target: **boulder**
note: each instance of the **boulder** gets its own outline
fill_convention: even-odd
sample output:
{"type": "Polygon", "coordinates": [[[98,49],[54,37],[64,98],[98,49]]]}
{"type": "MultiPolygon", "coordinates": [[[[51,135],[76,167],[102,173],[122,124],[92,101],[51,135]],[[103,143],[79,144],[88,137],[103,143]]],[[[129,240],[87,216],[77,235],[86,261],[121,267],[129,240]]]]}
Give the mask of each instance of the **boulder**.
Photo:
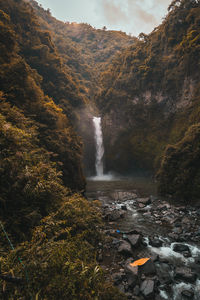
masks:
{"type": "Polygon", "coordinates": [[[115,201],[119,201],[122,202],[128,200],[132,200],[136,198],[137,198],[137,194],[133,192],[117,191],[116,191],[112,193],[111,196],[115,201]]]}
{"type": "Polygon", "coordinates": [[[132,251],[131,246],[128,242],[124,241],[122,241],[118,249],[118,252],[123,255],[127,257],[133,256],[132,255],[132,251]]]}
{"type": "Polygon", "coordinates": [[[135,229],[132,229],[128,231],[123,231],[123,233],[127,235],[136,234],[141,234],[141,232],[139,232],[139,231],[135,229]]]}
{"type": "Polygon", "coordinates": [[[104,214],[104,218],[109,221],[115,221],[123,217],[124,217],[125,211],[123,210],[116,209],[112,210],[105,210],[104,214]]]}
{"type": "Polygon", "coordinates": [[[163,243],[159,238],[150,239],[152,238],[149,239],[149,244],[154,247],[161,247],[163,243]]]}
{"type": "Polygon", "coordinates": [[[149,275],[153,275],[156,274],[156,269],[155,265],[151,259],[149,259],[146,263],[140,266],[139,265],[139,270],[141,274],[149,275]]]}
{"type": "Polygon", "coordinates": [[[158,265],[159,266],[157,270],[157,275],[159,279],[159,283],[162,285],[168,285],[172,282],[171,273],[171,268],[169,264],[160,262],[158,265]]]}
{"type": "Polygon", "coordinates": [[[139,272],[138,267],[138,266],[133,267],[133,266],[129,265],[131,264],[129,263],[125,265],[125,274],[126,272],[128,286],[131,288],[135,287],[138,281],[139,272]]]}
{"type": "Polygon", "coordinates": [[[182,244],[174,244],[173,247],[173,251],[181,253],[182,252],[186,252],[184,251],[190,252],[190,248],[186,245],[182,244]]]}
{"type": "Polygon", "coordinates": [[[125,205],[121,205],[121,209],[126,211],[127,210],[127,206],[125,205]]]}
{"type": "Polygon", "coordinates": [[[132,248],[136,248],[140,245],[142,240],[142,236],[138,234],[131,234],[133,235],[128,235],[127,238],[128,242],[131,244],[132,248]]]}
{"type": "Polygon", "coordinates": [[[178,234],[177,234],[173,232],[172,232],[168,234],[169,237],[175,241],[177,241],[178,237],[178,234]]]}
{"type": "Polygon", "coordinates": [[[168,209],[170,209],[171,205],[170,207],[170,204],[166,203],[162,204],[161,204],[157,206],[157,210],[160,211],[168,209]]]}
{"type": "Polygon", "coordinates": [[[140,288],[137,284],[133,290],[133,294],[136,296],[139,296],[140,290],[140,288]]]}
{"type": "Polygon", "coordinates": [[[155,282],[152,280],[146,279],[148,280],[144,280],[141,285],[140,288],[141,293],[143,294],[145,298],[150,298],[154,296],[155,290],[155,282]]]}
{"type": "Polygon", "coordinates": [[[187,258],[191,257],[191,255],[192,257],[191,252],[185,251],[181,253],[183,254],[183,256],[187,258]]]}
{"type": "Polygon", "coordinates": [[[181,281],[192,283],[194,283],[196,280],[197,276],[198,275],[193,272],[192,272],[190,268],[184,267],[177,267],[175,271],[174,279],[178,281],[180,280],[181,281]]]}
{"type": "Polygon", "coordinates": [[[194,292],[191,290],[184,290],[181,292],[181,296],[182,294],[183,299],[193,299],[194,297],[194,292]]]}
{"type": "Polygon", "coordinates": [[[139,198],[138,197],[137,202],[142,204],[146,206],[146,205],[151,204],[151,200],[148,196],[147,198],[139,198]]]}

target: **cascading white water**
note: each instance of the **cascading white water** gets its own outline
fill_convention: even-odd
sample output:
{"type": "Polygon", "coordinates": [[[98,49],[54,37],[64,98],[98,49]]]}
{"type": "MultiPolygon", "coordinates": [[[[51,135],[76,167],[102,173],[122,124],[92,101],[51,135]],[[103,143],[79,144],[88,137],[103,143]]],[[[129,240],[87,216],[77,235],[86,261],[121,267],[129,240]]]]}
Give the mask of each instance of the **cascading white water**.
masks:
{"type": "Polygon", "coordinates": [[[99,177],[103,177],[103,159],[104,151],[103,140],[101,124],[101,118],[99,117],[93,117],[93,122],[95,130],[95,134],[96,150],[96,160],[95,164],[96,170],[96,176],[99,177]]]}

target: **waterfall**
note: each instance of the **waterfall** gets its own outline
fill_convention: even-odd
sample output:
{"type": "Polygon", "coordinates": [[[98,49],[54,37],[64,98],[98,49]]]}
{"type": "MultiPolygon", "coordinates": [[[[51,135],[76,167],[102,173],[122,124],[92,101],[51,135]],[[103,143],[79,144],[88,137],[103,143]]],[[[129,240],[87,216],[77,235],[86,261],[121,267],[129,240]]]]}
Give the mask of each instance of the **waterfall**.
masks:
{"type": "Polygon", "coordinates": [[[103,159],[104,151],[103,140],[101,124],[101,118],[99,117],[93,117],[93,122],[95,130],[95,134],[96,150],[96,159],[95,164],[96,172],[96,176],[100,178],[101,177],[103,177],[103,159]]]}

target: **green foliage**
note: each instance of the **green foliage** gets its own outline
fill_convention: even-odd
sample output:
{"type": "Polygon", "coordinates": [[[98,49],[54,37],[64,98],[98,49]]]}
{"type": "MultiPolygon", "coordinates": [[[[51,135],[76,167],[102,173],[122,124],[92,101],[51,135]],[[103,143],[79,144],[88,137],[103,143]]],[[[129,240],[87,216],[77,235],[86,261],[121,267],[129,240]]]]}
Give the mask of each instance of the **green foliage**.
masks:
{"type": "Polygon", "coordinates": [[[23,286],[16,286],[9,284],[4,294],[10,299],[14,294],[16,299],[22,297],[29,298],[37,295],[38,299],[114,299],[126,299],[105,280],[105,275],[96,262],[96,258],[95,248],[101,239],[98,227],[100,224],[100,216],[98,211],[95,206],[79,195],[75,194],[64,201],[59,209],[42,220],[40,225],[34,230],[32,240],[22,244],[14,251],[10,252],[10,254],[1,258],[1,264],[2,272],[9,273],[11,269],[15,276],[24,278],[24,270],[19,262],[17,262],[17,257],[20,256],[25,264],[28,275],[28,283],[24,282],[23,286]]]}
{"type": "Polygon", "coordinates": [[[199,81],[200,51],[199,40],[200,24],[199,20],[200,12],[199,2],[182,0],[183,1],[173,1],[169,8],[169,12],[161,25],[156,28],[148,35],[140,34],[137,42],[124,50],[117,56],[113,60],[102,73],[101,77],[103,88],[96,98],[99,108],[105,116],[105,120],[109,117],[112,121],[112,131],[108,133],[106,120],[104,129],[107,134],[111,135],[107,137],[106,154],[106,164],[109,170],[113,169],[117,171],[130,172],[135,168],[158,169],[164,149],[168,143],[177,143],[183,136],[188,127],[200,121],[199,116],[199,81]]]}
{"type": "Polygon", "coordinates": [[[38,131],[38,139],[41,147],[52,153],[51,160],[59,162],[59,168],[62,173],[64,183],[69,187],[75,190],[84,188],[85,183],[81,169],[81,141],[76,135],[72,126],[72,122],[75,117],[72,107],[81,107],[84,101],[79,94],[79,90],[62,64],[53,44],[50,34],[41,30],[31,7],[28,3],[21,1],[17,3],[12,0],[6,1],[0,1],[0,7],[3,16],[0,25],[2,30],[9,39],[2,38],[0,47],[5,50],[9,42],[11,46],[5,57],[5,51],[0,52],[0,61],[2,61],[0,68],[0,90],[4,92],[8,102],[23,110],[23,114],[30,119],[37,123],[38,131]],[[65,103],[63,110],[57,103],[65,103]],[[10,39],[14,40],[13,47],[10,39]]]}
{"type": "Polygon", "coordinates": [[[23,278],[23,285],[14,285],[0,281],[3,287],[0,291],[0,298],[13,299],[109,299],[123,299],[125,298],[106,281],[106,276],[96,262],[96,250],[99,242],[102,238],[100,232],[100,213],[95,203],[90,203],[78,194],[73,194],[73,190],[83,192],[85,188],[85,180],[83,176],[81,164],[82,144],[73,127],[76,116],[75,110],[80,110],[87,104],[85,93],[94,94],[94,83],[98,76],[94,76],[92,83],[90,81],[97,70],[115,54],[118,42],[122,48],[124,44],[133,42],[131,38],[120,32],[116,33],[97,31],[87,24],[80,24],[81,32],[80,41],[75,35],[73,24],[65,24],[52,18],[49,11],[39,10],[45,21],[41,17],[37,18],[28,1],[18,0],[0,0],[0,179],[0,219],[14,245],[16,245],[16,250],[10,250],[2,231],[0,235],[0,260],[2,273],[23,278]],[[114,36],[115,45],[107,51],[102,49],[103,58],[96,56],[96,46],[98,37],[101,36],[103,45],[107,47],[110,41],[104,37],[114,36]],[[93,61],[100,62],[96,69],[92,70],[93,61]],[[24,263],[29,277],[25,276],[24,263]],[[93,52],[92,63],[90,65],[90,56],[93,52]],[[64,36],[68,31],[68,39],[64,36]],[[48,25],[53,21],[52,26],[48,25]]]}
{"type": "Polygon", "coordinates": [[[10,232],[14,232],[19,239],[21,234],[28,233],[39,221],[41,217],[45,215],[56,206],[69,191],[62,185],[61,174],[58,170],[55,162],[51,162],[49,153],[44,149],[38,147],[38,136],[37,129],[31,120],[25,117],[21,111],[15,107],[11,107],[7,102],[3,101],[0,106],[0,178],[1,176],[0,187],[1,192],[0,199],[0,212],[1,220],[5,221],[10,232]]]}
{"type": "Polygon", "coordinates": [[[100,72],[108,65],[117,52],[134,43],[136,38],[127,35],[120,31],[107,31],[93,28],[91,25],[84,23],[79,24],[74,22],[71,23],[67,22],[64,23],[57,20],[53,17],[33,0],[30,1],[30,2],[39,18],[39,22],[42,28],[51,32],[54,42],[66,68],[74,80],[80,87],[80,91],[83,96],[93,102],[97,89],[100,90],[99,79],[100,72]]]}
{"type": "Polygon", "coordinates": [[[168,146],[165,152],[162,162],[161,167],[158,174],[159,186],[159,190],[161,194],[172,194],[175,198],[179,197],[184,200],[189,201],[199,198],[200,188],[200,124],[197,124],[190,127],[186,133],[184,138],[180,142],[173,146],[168,146]]]}

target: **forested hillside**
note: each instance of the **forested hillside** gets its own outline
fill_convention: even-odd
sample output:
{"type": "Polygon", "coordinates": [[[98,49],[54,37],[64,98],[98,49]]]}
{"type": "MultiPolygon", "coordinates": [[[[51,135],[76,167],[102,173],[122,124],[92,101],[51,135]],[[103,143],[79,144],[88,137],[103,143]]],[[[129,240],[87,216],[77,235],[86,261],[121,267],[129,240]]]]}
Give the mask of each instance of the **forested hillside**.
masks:
{"type": "Polygon", "coordinates": [[[73,124],[76,119],[75,111],[83,108],[87,102],[81,92],[72,69],[65,64],[59,54],[49,32],[42,29],[33,9],[28,3],[21,0],[0,0],[0,221],[1,229],[0,237],[1,283],[3,287],[0,291],[0,299],[59,299],[92,299],[99,296],[103,299],[112,293],[118,299],[118,293],[105,281],[103,272],[96,263],[96,248],[102,236],[96,227],[100,225],[100,217],[97,206],[90,203],[80,195],[85,191],[85,181],[82,170],[82,142],[75,132],[73,124]],[[16,285],[16,281],[21,284],[16,285]]]}
{"type": "Polygon", "coordinates": [[[133,171],[134,169],[153,170],[158,170],[167,143],[176,143],[183,137],[189,126],[200,121],[199,117],[200,89],[199,80],[200,52],[200,1],[190,1],[173,1],[169,7],[169,13],[161,25],[154,29],[152,33],[148,35],[141,33],[139,37],[139,41],[132,46],[121,52],[103,73],[102,80],[104,88],[97,98],[98,104],[104,115],[104,129],[106,137],[106,161],[108,170],[113,169],[119,172],[133,171]]]}
{"type": "Polygon", "coordinates": [[[84,95],[92,101],[94,100],[94,95],[100,87],[99,76],[101,71],[108,65],[115,55],[128,46],[133,44],[137,39],[126,34],[120,31],[111,31],[104,28],[103,30],[94,28],[89,24],[84,23],[80,24],[76,23],[62,22],[54,18],[51,14],[49,10],[44,10],[35,0],[30,0],[30,2],[38,16],[43,29],[50,31],[54,42],[62,58],[65,65],[72,70],[73,74],[76,78],[81,87],[81,90],[84,95]]]}
{"type": "MultiPolygon", "coordinates": [[[[29,0],[38,18],[41,28],[50,32],[53,41],[64,65],[70,73],[74,81],[79,87],[79,91],[87,104],[85,109],[76,109],[75,112],[77,116],[76,128],[78,133],[82,138],[84,142],[84,153],[83,157],[84,167],[84,171],[87,176],[95,175],[95,156],[94,133],[92,121],[91,117],[95,114],[102,114],[96,106],[95,97],[96,94],[101,92],[103,87],[100,78],[101,74],[114,58],[123,49],[134,44],[137,40],[137,38],[129,36],[123,32],[104,29],[94,29],[91,25],[84,23],[79,24],[77,23],[62,22],[53,17],[49,9],[46,10],[35,1],[33,0],[29,0]]],[[[62,101],[61,105],[65,110],[65,101],[62,101]]]]}
{"type": "Polygon", "coordinates": [[[160,193],[173,195],[185,200],[198,199],[200,191],[200,144],[199,140],[200,134],[200,0],[174,0],[169,7],[168,14],[161,24],[148,35],[141,33],[137,39],[122,32],[96,29],[88,24],[64,23],[55,19],[48,10],[44,10],[36,1],[12,0],[0,0],[0,228],[0,282],[3,287],[0,291],[0,299],[124,299],[123,295],[111,285],[96,260],[98,247],[102,246],[102,221],[98,203],[88,201],[84,196],[86,182],[83,173],[83,141],[89,158],[85,159],[89,169],[94,168],[94,131],[91,125],[91,112],[102,115],[105,147],[105,158],[106,170],[126,174],[140,170],[150,172],[157,176],[160,193]],[[77,133],[81,133],[85,140],[81,139],[77,133]]]}

